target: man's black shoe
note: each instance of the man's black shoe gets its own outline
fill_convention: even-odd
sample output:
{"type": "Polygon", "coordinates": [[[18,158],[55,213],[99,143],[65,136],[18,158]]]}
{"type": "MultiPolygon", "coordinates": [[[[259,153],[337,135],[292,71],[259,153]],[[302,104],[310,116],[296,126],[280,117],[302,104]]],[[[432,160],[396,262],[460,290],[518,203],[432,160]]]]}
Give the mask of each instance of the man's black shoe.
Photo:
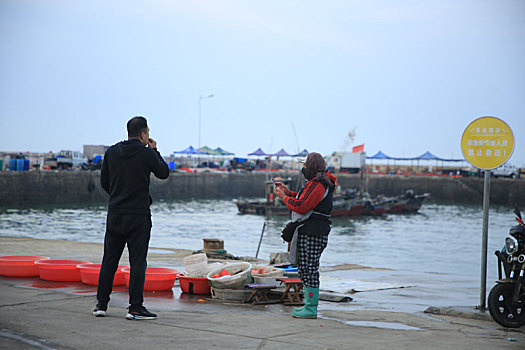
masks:
{"type": "Polygon", "coordinates": [[[97,317],[105,317],[107,313],[106,314],[107,309],[107,305],[106,304],[98,303],[97,304],[94,310],[93,311],[93,315],[97,317]]]}
{"type": "Polygon", "coordinates": [[[131,320],[147,320],[156,319],[157,315],[148,311],[144,306],[134,308],[130,307],[126,316],[126,319],[131,320]]]}

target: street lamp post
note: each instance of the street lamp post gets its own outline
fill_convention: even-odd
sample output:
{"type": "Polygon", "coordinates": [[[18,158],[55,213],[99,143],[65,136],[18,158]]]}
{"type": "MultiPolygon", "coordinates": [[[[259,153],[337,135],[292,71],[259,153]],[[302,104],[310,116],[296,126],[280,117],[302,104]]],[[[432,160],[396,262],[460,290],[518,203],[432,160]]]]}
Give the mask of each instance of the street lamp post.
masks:
{"type": "Polygon", "coordinates": [[[201,146],[201,104],[203,99],[208,99],[214,97],[214,94],[209,94],[211,95],[204,96],[200,95],[199,97],[198,104],[198,108],[199,126],[198,144],[198,148],[202,147],[201,146]]]}

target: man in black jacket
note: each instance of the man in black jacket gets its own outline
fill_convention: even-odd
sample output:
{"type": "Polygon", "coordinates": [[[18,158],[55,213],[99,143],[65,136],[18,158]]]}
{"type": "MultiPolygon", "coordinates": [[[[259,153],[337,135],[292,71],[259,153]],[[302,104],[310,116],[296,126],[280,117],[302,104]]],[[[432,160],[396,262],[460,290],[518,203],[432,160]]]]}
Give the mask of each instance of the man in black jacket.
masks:
{"type": "Polygon", "coordinates": [[[150,206],[152,201],[149,194],[150,172],[160,179],[166,179],[169,175],[169,168],[157,150],[156,141],[149,137],[149,129],[145,117],[137,116],[127,122],[128,140],[120,142],[109,148],[105,154],[101,171],[101,184],[103,188],[109,195],[109,200],[104,247],[104,254],[100,271],[97,293],[97,305],[92,314],[98,317],[106,316],[107,307],[110,297],[114,276],[125,245],[128,246],[130,268],[129,299],[130,304],[126,319],[155,319],[157,315],[148,311],[143,305],[143,294],[147,264],[146,260],[151,230],[151,219],[150,206]]]}

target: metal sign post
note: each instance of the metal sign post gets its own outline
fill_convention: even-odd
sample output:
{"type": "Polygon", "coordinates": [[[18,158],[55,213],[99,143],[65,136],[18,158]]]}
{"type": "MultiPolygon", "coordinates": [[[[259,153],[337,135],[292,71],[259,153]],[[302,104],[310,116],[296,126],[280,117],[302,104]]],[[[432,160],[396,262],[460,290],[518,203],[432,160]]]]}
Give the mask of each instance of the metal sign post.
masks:
{"type": "Polygon", "coordinates": [[[483,206],[482,247],[481,258],[481,277],[480,300],[479,308],[485,311],[486,303],[486,286],[487,264],[488,228],[489,211],[490,199],[490,182],[491,170],[504,164],[511,157],[514,147],[514,139],[512,131],[508,125],[502,120],[494,117],[483,117],[475,120],[469,124],[463,133],[461,141],[461,146],[464,157],[470,164],[479,169],[485,170],[484,183],[483,206]]]}
{"type": "Polygon", "coordinates": [[[482,243],[481,260],[481,277],[480,300],[479,308],[484,311],[486,307],[485,300],[486,302],[486,287],[487,265],[487,256],[488,234],[489,207],[490,205],[490,183],[491,171],[489,170],[485,172],[484,181],[483,209],[482,243]]]}

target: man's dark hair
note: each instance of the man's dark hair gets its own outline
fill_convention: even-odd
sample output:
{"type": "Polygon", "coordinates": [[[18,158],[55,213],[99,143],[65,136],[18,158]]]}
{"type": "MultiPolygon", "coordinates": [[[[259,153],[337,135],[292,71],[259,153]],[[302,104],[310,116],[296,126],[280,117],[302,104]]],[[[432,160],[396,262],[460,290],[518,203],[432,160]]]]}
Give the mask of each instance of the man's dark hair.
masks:
{"type": "Polygon", "coordinates": [[[141,116],[138,116],[134,117],[128,121],[127,126],[128,137],[139,137],[142,132],[147,132],[148,127],[146,118],[145,118],[141,116]]]}

